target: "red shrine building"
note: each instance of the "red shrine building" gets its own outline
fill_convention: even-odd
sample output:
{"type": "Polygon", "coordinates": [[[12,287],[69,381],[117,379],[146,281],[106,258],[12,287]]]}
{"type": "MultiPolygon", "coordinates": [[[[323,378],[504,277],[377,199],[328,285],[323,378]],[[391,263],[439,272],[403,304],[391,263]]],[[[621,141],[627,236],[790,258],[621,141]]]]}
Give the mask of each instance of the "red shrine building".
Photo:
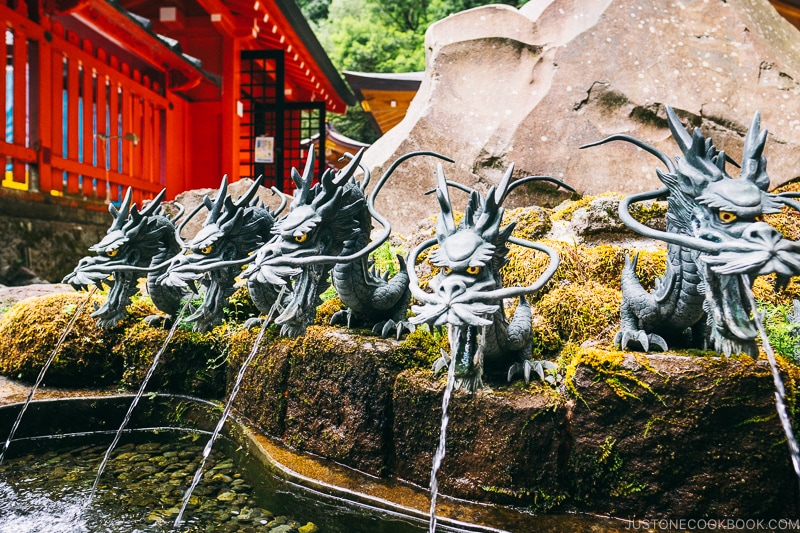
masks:
{"type": "Polygon", "coordinates": [[[326,113],[341,113],[356,101],[320,45],[294,0],[169,0],[165,2],[131,0],[7,0],[0,5],[0,18],[6,30],[2,45],[6,62],[6,76],[0,76],[0,107],[6,111],[6,127],[0,145],[6,163],[0,194],[25,200],[103,208],[108,201],[115,202],[131,186],[136,201],[150,198],[166,187],[168,199],[187,189],[218,186],[224,174],[231,180],[265,175],[265,185],[291,190],[290,168],[304,167],[307,145],[300,142],[317,135],[318,163],[323,169],[326,113]]]}

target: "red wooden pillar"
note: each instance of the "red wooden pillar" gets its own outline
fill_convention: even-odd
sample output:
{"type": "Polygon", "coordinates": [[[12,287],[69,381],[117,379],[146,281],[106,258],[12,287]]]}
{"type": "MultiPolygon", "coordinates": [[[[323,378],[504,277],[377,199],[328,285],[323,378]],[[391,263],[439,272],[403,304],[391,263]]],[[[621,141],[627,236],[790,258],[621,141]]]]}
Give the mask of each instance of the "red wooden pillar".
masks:
{"type": "MultiPolygon", "coordinates": [[[[53,156],[66,157],[63,148],[64,134],[63,130],[64,118],[64,108],[63,104],[64,92],[64,58],[60,51],[53,50],[51,65],[51,78],[52,82],[51,103],[51,117],[42,116],[42,121],[49,121],[51,129],[51,142],[49,145],[53,156]]],[[[51,170],[51,182],[50,191],[56,190],[61,193],[64,193],[63,175],[62,171],[54,175],[51,170]]],[[[43,159],[46,153],[43,147],[42,154],[43,159]]],[[[41,189],[45,191],[44,184],[41,189]]]]}
{"type": "Polygon", "coordinates": [[[31,141],[38,149],[38,190],[48,195],[53,188],[51,164],[51,145],[53,125],[53,112],[54,98],[50,95],[55,91],[61,93],[55,88],[60,87],[61,77],[61,71],[55,81],[52,77],[52,48],[47,40],[43,39],[37,42],[36,53],[36,58],[31,57],[31,74],[32,78],[31,91],[32,107],[38,109],[38,113],[32,113],[31,122],[31,141]]]}
{"type": "MultiPolygon", "coordinates": [[[[79,84],[81,72],[77,59],[68,57],[67,72],[67,158],[73,161],[78,161],[79,115],[79,84]]],[[[68,172],[66,192],[69,194],[79,194],[78,176],[73,172],[68,172]]]]}
{"type": "Polygon", "coordinates": [[[188,105],[184,99],[176,96],[173,92],[168,91],[167,96],[169,103],[166,113],[165,137],[164,141],[165,153],[167,199],[173,199],[175,195],[186,190],[188,186],[186,178],[189,171],[187,131],[188,130],[187,113],[188,105]]]}
{"type": "MultiPolygon", "coordinates": [[[[13,56],[12,62],[14,75],[14,84],[13,93],[14,97],[13,114],[13,143],[17,146],[26,146],[27,98],[27,81],[26,77],[27,65],[27,41],[25,33],[18,27],[14,27],[13,56]]],[[[26,163],[15,158],[13,162],[13,181],[17,183],[26,183],[26,163]]]]}
{"type": "Polygon", "coordinates": [[[241,46],[235,38],[228,36],[223,36],[223,55],[222,98],[221,121],[222,129],[220,133],[222,150],[221,165],[223,174],[227,174],[230,182],[237,181],[240,177],[238,144],[239,136],[240,118],[238,114],[238,106],[240,90],[240,60],[241,46]]]}
{"type": "MultiPolygon", "coordinates": [[[[93,122],[94,108],[94,88],[95,74],[91,67],[84,65],[83,70],[82,88],[83,120],[83,127],[80,133],[83,141],[83,163],[90,166],[93,165],[94,153],[94,126],[93,122]]],[[[82,196],[91,198],[94,194],[94,179],[90,176],[84,174],[82,185],[82,196]]],[[[88,40],[84,39],[82,43],[82,49],[90,55],[93,53],[92,46],[88,40]]]]}

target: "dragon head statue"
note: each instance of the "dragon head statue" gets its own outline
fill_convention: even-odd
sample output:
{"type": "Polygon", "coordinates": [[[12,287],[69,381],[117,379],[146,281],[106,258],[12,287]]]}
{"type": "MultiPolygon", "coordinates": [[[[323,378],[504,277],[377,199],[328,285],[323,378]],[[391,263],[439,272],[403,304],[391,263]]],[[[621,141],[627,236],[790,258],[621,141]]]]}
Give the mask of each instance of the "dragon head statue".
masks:
{"type": "Polygon", "coordinates": [[[256,180],[238,200],[234,201],[228,191],[227,176],[222,181],[215,200],[206,195],[200,207],[207,208],[208,214],[203,226],[187,246],[187,252],[172,262],[168,269],[157,281],[164,286],[190,288],[193,292],[198,293],[197,281],[206,289],[201,306],[185,321],[193,323],[195,331],[207,331],[222,321],[224,305],[235,290],[235,278],[241,271],[241,262],[248,259],[251,253],[267,240],[277,214],[285,204],[285,200],[276,212],[264,207],[256,195],[264,177],[256,180]]]}
{"type": "MultiPolygon", "coordinates": [[[[620,216],[624,223],[643,235],[667,242],[670,259],[667,273],[654,294],[661,308],[665,307],[677,282],[685,285],[682,305],[676,307],[676,317],[690,309],[691,293],[696,293],[702,303],[697,323],[705,325],[702,344],[726,355],[739,352],[757,356],[756,338],[757,332],[747,294],[755,277],[775,272],[778,285],[785,285],[791,277],[800,274],[800,247],[797,242],[786,239],[775,228],[764,221],[764,216],[781,212],[785,205],[798,211],[800,204],[791,198],[795,194],[769,194],[770,179],[766,171],[767,161],[763,153],[768,132],[760,129],[760,113],[756,112],[744,140],[741,169],[737,180],[727,173],[726,166],[731,160],[696,128],[691,135],[680,121],[671,107],[666,106],[668,126],[682,153],[673,160],[652,146],[625,135],[615,135],[593,145],[619,139],[631,142],[659,158],[667,168],[667,173],[657,168],[657,174],[665,188],[628,197],[620,204],[620,216]],[[667,196],[667,231],[652,229],[634,220],[627,209],[631,203],[667,196]],[[695,290],[687,285],[693,277],[698,277],[695,290]]],[[[623,285],[623,307],[625,307],[625,291],[623,285]]],[[[678,321],[683,328],[689,324],[678,321]]]]}
{"type": "Polygon", "coordinates": [[[485,198],[472,189],[461,223],[456,225],[447,186],[463,187],[447,181],[439,164],[436,193],[441,212],[437,222],[436,237],[421,244],[410,254],[408,265],[414,265],[421,252],[437,243],[439,247],[430,253],[430,262],[440,270],[429,283],[430,293],[421,289],[414,268],[409,268],[410,286],[413,295],[422,305],[412,306],[412,323],[447,327],[451,353],[438,362],[435,370],[441,369],[450,360],[455,366],[455,385],[474,392],[483,385],[484,366],[491,371],[502,369],[510,377],[521,369],[528,381],[532,367],[542,374],[542,363],[531,361],[531,311],[525,296],[535,293],[552,277],[559,264],[559,255],[553,250],[540,244],[512,237],[514,223],[500,228],[504,210],[502,204],[510,191],[517,186],[530,181],[543,179],[560,183],[550,178],[538,177],[524,178],[511,183],[512,165],[496,188],[492,187],[485,198]],[[526,287],[503,287],[501,268],[506,262],[509,242],[544,252],[550,256],[550,265],[534,283],[526,287]],[[506,317],[502,302],[507,298],[519,298],[519,305],[510,324],[506,317]]]}
{"type": "Polygon", "coordinates": [[[303,174],[293,168],[291,174],[296,187],[288,213],[277,221],[272,230],[272,238],[258,250],[251,265],[243,273],[255,302],[262,286],[286,286],[289,290],[281,303],[283,310],[274,321],[281,326],[281,334],[287,336],[301,335],[314,320],[320,294],[327,288],[329,271],[340,260],[345,241],[352,240],[360,231],[369,234],[371,223],[363,188],[353,177],[364,151],[358,153],[341,171],[326,170],[313,186],[314,151],[310,151],[303,174]]]}
{"type": "MultiPolygon", "coordinates": [[[[90,284],[102,289],[104,283],[111,286],[106,302],[90,316],[98,318],[98,324],[104,328],[112,327],[124,317],[131,297],[138,292],[137,279],[146,274],[149,286],[166,267],[165,263],[179,252],[181,248],[176,236],[175,221],[182,212],[173,219],[165,214],[161,205],[166,190],[162,190],[147,206],[140,210],[132,201],[132,192],[129,188],[118,210],[112,203],[109,208],[113,221],[104,238],[88,249],[97,255],[82,258],[73,271],[62,280],[80,290],[86,289],[90,284]]],[[[181,298],[172,294],[153,296],[153,303],[163,312],[175,314],[181,298]]]]}

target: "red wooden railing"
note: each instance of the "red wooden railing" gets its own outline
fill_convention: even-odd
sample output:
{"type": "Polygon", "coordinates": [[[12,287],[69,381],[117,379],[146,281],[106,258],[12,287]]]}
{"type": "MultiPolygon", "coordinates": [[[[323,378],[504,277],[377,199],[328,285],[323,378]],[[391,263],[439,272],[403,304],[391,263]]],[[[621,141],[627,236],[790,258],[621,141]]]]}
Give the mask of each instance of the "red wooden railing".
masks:
{"type": "Polygon", "coordinates": [[[118,201],[127,187],[132,187],[135,202],[150,198],[165,186],[164,144],[165,120],[168,104],[161,85],[106,50],[49,20],[36,24],[19,12],[0,4],[0,28],[5,30],[0,41],[0,56],[7,58],[6,76],[0,75],[0,110],[7,110],[5,134],[0,136],[0,154],[7,159],[1,186],[57,196],[65,196],[98,201],[118,201]]]}

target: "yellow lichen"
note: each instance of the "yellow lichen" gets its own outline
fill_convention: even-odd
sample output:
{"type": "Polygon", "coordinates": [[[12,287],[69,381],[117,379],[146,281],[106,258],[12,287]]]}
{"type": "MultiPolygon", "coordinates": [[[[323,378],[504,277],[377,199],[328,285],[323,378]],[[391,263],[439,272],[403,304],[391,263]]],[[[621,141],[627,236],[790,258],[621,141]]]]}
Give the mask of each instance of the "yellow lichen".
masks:
{"type": "Polygon", "coordinates": [[[315,319],[315,323],[319,325],[329,325],[332,317],[338,311],[345,309],[345,306],[337,295],[328,299],[317,307],[315,319]]]}
{"type": "Polygon", "coordinates": [[[108,382],[118,377],[121,367],[121,361],[107,355],[127,321],[108,331],[98,328],[95,319],[89,316],[95,305],[102,305],[105,297],[94,294],[89,302],[85,293],[69,292],[27,299],[17,303],[0,318],[0,373],[31,382],[38,374],[56,346],[57,341],[76,312],[83,306],[81,314],[77,316],[72,329],[65,338],[47,375],[49,384],[80,386],[108,382]]]}
{"type": "Polygon", "coordinates": [[[789,304],[795,299],[800,299],[800,279],[797,277],[792,278],[785,288],[775,289],[775,275],[771,274],[766,276],[760,276],[753,281],[753,294],[756,299],[763,302],[768,302],[775,305],[784,305],[789,304]]]}
{"type": "Polygon", "coordinates": [[[504,227],[513,222],[517,224],[511,236],[533,241],[542,237],[551,229],[552,223],[546,210],[537,206],[528,206],[505,211],[502,222],[501,227],[504,227]]]}
{"type": "Polygon", "coordinates": [[[565,341],[583,342],[590,339],[608,339],[618,327],[621,299],[621,292],[592,281],[584,283],[569,283],[555,288],[543,296],[536,305],[537,311],[553,331],[557,332],[561,339],[565,341]]]}
{"type": "Polygon", "coordinates": [[[581,346],[576,343],[568,343],[563,349],[559,359],[559,366],[564,368],[565,383],[568,390],[579,399],[580,395],[574,383],[575,373],[580,366],[586,366],[595,371],[600,377],[614,392],[619,397],[625,399],[639,399],[639,389],[659,397],[649,385],[636,376],[635,372],[623,366],[627,353],[635,358],[636,362],[649,372],[655,372],[648,362],[645,354],[581,346]]]}

